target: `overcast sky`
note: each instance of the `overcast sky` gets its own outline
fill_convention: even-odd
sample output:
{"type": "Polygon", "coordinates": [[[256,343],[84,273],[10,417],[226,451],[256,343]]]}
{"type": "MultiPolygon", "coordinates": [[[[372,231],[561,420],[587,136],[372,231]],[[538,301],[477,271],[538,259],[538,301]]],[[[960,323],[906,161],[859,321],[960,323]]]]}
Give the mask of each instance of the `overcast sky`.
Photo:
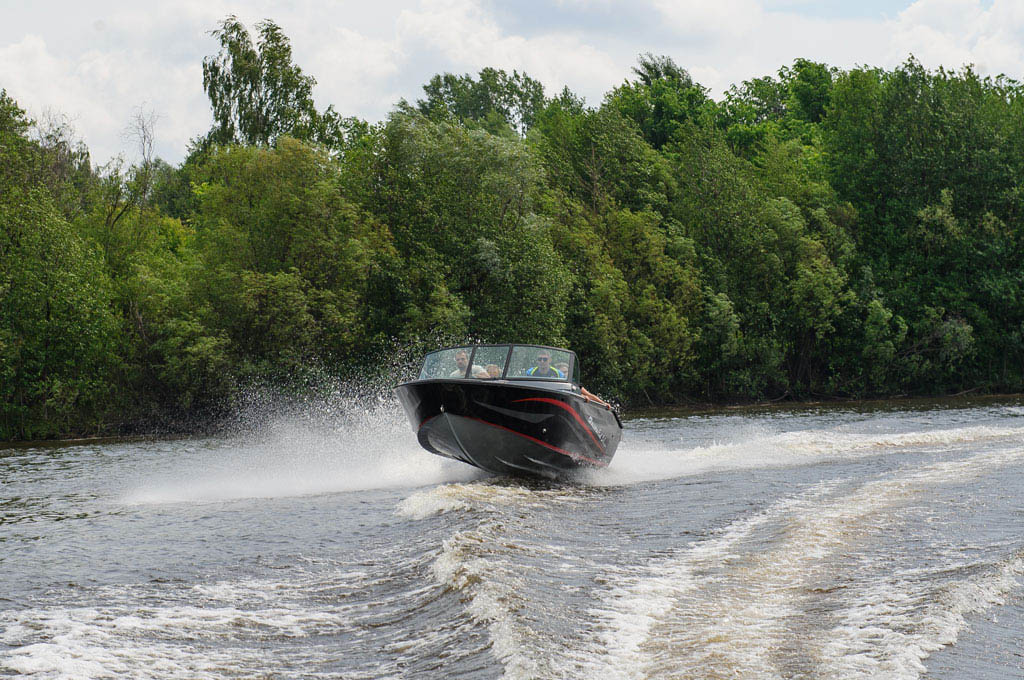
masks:
{"type": "Polygon", "coordinates": [[[551,95],[566,86],[596,106],[608,90],[625,80],[640,53],[668,54],[718,97],[732,84],[771,73],[801,56],[845,68],[861,64],[891,68],[913,54],[928,67],[974,65],[982,73],[1024,79],[1024,0],[567,0],[502,2],[498,0],[337,0],[243,1],[207,0],[137,3],[106,1],[0,0],[0,86],[33,116],[65,114],[100,164],[120,153],[132,161],[135,149],[124,133],[135,111],[155,114],[157,154],[172,164],[182,161],[189,139],[208,131],[212,118],[202,84],[202,59],[218,50],[209,31],[231,13],[254,31],[255,22],[268,17],[277,23],[292,42],[294,62],[319,81],[314,93],[320,110],[332,103],[341,114],[381,121],[401,97],[413,101],[422,95],[421,87],[435,72],[476,73],[484,66],[522,70],[541,81],[551,95]]]}

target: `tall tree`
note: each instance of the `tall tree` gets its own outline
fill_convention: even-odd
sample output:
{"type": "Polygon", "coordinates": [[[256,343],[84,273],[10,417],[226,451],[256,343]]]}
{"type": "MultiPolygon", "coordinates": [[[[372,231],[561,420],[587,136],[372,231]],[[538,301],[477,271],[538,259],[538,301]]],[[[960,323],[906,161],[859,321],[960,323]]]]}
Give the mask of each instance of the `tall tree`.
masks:
{"type": "Polygon", "coordinates": [[[479,121],[490,131],[495,132],[494,124],[503,122],[520,135],[524,135],[535,123],[545,104],[544,89],[540,83],[526,74],[513,71],[511,75],[503,70],[488,67],[481,70],[476,81],[469,75],[457,76],[450,73],[435,75],[423,89],[428,97],[417,102],[417,110],[435,120],[452,118],[462,121],[479,121]]]}
{"type": "Polygon", "coordinates": [[[711,115],[715,105],[707,96],[708,90],[693,80],[688,72],[679,66],[669,57],[647,54],[640,57],[639,66],[633,69],[639,80],[626,83],[606,95],[606,104],[636,123],[648,143],[656,149],[661,149],[685,124],[698,122],[711,115]]]}
{"type": "Polygon", "coordinates": [[[815,62],[801,58],[794,62],[791,79],[789,80],[790,108],[796,117],[814,123],[819,122],[824,115],[830,99],[833,77],[836,73],[823,63],[815,62]]]}
{"type": "Polygon", "coordinates": [[[315,109],[312,94],[315,78],[304,74],[301,68],[293,63],[290,41],[277,24],[268,19],[257,24],[258,38],[255,44],[245,26],[233,15],[226,18],[211,34],[219,41],[221,49],[217,55],[205,58],[203,64],[203,84],[211,102],[215,124],[206,141],[215,143],[270,144],[283,134],[338,147],[354,121],[341,118],[331,106],[321,114],[315,109]]]}
{"type": "Polygon", "coordinates": [[[15,102],[0,89],[0,439],[37,438],[90,430],[116,408],[111,405],[111,384],[117,353],[120,326],[111,308],[111,287],[98,254],[89,242],[79,236],[57,206],[54,196],[64,199],[63,188],[72,182],[54,162],[53,150],[26,138],[31,122],[15,102]]]}

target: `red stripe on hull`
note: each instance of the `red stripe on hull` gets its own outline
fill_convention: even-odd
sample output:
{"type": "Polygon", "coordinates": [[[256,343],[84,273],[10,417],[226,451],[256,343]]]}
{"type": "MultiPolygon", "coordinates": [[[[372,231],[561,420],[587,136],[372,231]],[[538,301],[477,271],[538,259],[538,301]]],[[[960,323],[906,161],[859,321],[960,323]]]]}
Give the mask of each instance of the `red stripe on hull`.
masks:
{"type": "Polygon", "coordinates": [[[512,403],[516,403],[533,401],[547,403],[555,405],[569,412],[575,419],[585,430],[590,436],[597,446],[603,451],[605,447],[600,442],[592,430],[582,418],[576,410],[564,402],[555,399],[547,398],[528,398],[513,401],[512,403]]]}
{"type": "Polygon", "coordinates": [[[504,430],[524,438],[556,452],[562,455],[569,457],[574,460],[582,460],[600,467],[607,467],[608,463],[595,460],[580,454],[575,454],[555,446],[533,437],[503,426],[480,419],[469,416],[459,416],[493,427],[504,430]]]}

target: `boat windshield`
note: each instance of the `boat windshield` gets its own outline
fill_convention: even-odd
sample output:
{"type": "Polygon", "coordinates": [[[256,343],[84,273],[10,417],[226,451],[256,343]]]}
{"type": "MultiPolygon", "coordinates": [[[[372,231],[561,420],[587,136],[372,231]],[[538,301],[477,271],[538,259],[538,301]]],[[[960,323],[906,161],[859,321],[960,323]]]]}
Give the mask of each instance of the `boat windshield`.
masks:
{"type": "MultiPolygon", "coordinates": [[[[465,346],[436,351],[427,355],[418,379],[455,378],[462,378],[473,377],[471,373],[470,358],[475,348],[471,346],[465,346]]],[[[482,377],[482,366],[478,372],[474,366],[473,369],[482,377]]]]}
{"type": "Polygon", "coordinates": [[[515,379],[566,381],[579,382],[578,369],[574,354],[568,350],[531,345],[471,345],[445,349],[430,353],[426,356],[418,379],[515,379]]]}
{"type": "Polygon", "coordinates": [[[538,346],[517,345],[513,347],[509,361],[508,372],[508,377],[566,381],[571,380],[576,382],[574,371],[574,354],[568,351],[538,346]]]}

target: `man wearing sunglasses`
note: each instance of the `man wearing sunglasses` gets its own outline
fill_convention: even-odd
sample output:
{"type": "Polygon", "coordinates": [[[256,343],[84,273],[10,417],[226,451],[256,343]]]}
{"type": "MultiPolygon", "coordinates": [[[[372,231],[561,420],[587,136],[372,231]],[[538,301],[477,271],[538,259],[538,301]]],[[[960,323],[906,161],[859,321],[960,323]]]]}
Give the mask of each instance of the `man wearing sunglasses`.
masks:
{"type": "Polygon", "coordinates": [[[551,357],[549,352],[541,349],[536,359],[537,365],[527,370],[526,375],[532,377],[545,378],[564,379],[565,375],[560,371],[551,366],[551,357]]]}

